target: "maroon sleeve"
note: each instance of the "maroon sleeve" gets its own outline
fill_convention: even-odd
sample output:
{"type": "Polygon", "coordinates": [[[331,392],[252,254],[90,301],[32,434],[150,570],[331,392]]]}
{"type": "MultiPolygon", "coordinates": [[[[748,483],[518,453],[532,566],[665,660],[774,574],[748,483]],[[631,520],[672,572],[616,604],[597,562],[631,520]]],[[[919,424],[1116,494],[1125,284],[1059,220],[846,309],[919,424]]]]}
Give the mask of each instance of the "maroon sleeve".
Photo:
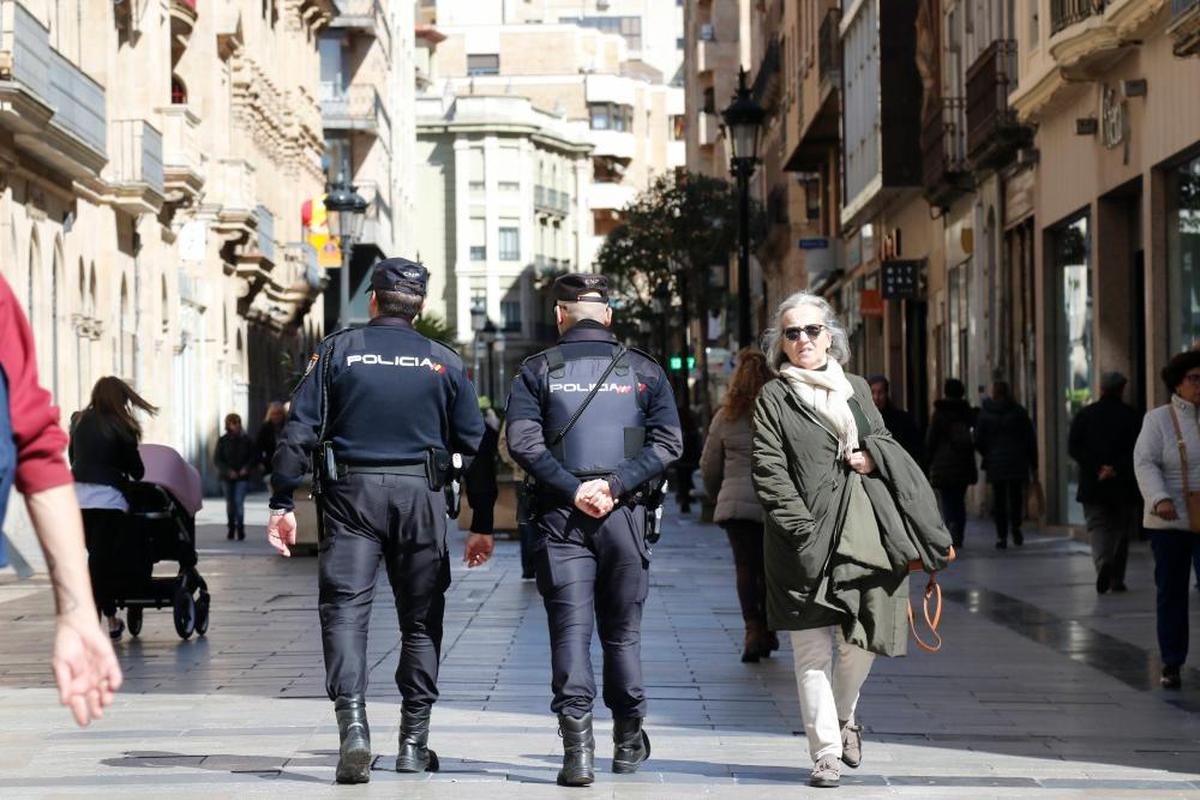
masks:
{"type": "Polygon", "coordinates": [[[60,411],[51,404],[51,396],[38,382],[32,331],[8,283],[0,276],[0,365],[7,379],[10,417],[17,451],[16,489],[27,495],[72,482],[72,477],[63,455],[68,438],[58,423],[60,411]]]}

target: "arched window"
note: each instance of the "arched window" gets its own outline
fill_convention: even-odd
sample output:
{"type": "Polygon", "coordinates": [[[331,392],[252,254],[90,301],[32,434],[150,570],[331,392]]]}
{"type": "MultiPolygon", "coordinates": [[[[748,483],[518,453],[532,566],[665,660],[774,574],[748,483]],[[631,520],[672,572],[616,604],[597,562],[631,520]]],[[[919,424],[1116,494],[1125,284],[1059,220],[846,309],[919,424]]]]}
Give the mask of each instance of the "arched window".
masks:
{"type": "Polygon", "coordinates": [[[188,103],[188,94],[186,85],[183,81],[177,74],[173,74],[171,78],[171,103],[174,105],[183,105],[188,103]]]}

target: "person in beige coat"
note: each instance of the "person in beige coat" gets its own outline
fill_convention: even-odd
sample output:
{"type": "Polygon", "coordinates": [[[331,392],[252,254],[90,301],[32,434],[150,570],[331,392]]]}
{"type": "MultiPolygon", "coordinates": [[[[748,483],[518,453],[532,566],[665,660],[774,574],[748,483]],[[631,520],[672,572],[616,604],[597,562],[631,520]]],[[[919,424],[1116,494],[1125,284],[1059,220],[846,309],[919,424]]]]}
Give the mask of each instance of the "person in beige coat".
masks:
{"type": "Polygon", "coordinates": [[[772,377],[764,354],[756,348],[748,347],[740,350],[730,387],[722,405],[712,420],[701,458],[701,471],[707,494],[716,500],[714,521],[726,530],[734,556],[738,597],[745,625],[744,649],[741,660],[745,663],[755,663],[779,647],[778,637],[766,625],[766,582],[763,557],[763,513],[751,479],[751,458],[753,443],[752,415],[754,404],[760,390],[772,377]]]}

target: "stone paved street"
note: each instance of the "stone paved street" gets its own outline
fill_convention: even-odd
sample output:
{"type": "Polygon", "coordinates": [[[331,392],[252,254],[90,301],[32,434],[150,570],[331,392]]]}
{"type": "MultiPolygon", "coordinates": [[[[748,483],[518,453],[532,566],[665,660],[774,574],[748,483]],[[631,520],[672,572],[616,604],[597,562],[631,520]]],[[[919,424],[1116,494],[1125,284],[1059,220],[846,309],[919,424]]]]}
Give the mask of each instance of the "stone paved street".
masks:
{"type": "MultiPolygon", "coordinates": [[[[337,738],[330,705],[324,696],[316,602],[315,558],[272,558],[257,527],[245,543],[226,542],[219,525],[200,526],[201,568],[214,594],[208,637],[180,642],[167,612],[148,612],[140,640],[123,639],[119,651],[128,682],[107,717],[86,732],[76,729],[55,701],[46,664],[51,600],[44,584],[0,579],[0,622],[4,627],[0,672],[0,797],[363,797],[454,798],[470,797],[767,798],[819,795],[804,785],[809,766],[787,649],[760,665],[739,664],[741,628],[727,543],[719,528],[672,516],[655,559],[643,633],[654,756],[640,774],[619,777],[609,774],[611,720],[599,711],[597,782],[589,791],[555,787],[559,743],[549,705],[546,619],[533,583],[520,581],[516,542],[502,541],[490,566],[470,572],[456,565],[449,601],[441,687],[432,742],[442,757],[442,773],[407,777],[388,771],[396,749],[399,698],[392,680],[398,645],[393,609],[381,591],[372,623],[371,721],[378,759],[369,787],[332,786],[337,738]]],[[[946,577],[945,651],[878,662],[859,707],[866,732],[864,765],[843,775],[842,797],[1200,797],[1200,669],[1186,670],[1184,692],[1167,695],[1157,688],[1151,563],[1144,544],[1134,548],[1127,594],[1096,597],[1087,549],[1071,541],[1033,536],[1023,550],[995,553],[983,525],[974,527],[961,562],[946,577]]],[[[210,501],[201,521],[217,522],[220,503],[210,501]]],[[[1193,629],[1200,632],[1200,593],[1194,594],[1193,629]]],[[[260,497],[248,513],[264,514],[260,497]]]]}

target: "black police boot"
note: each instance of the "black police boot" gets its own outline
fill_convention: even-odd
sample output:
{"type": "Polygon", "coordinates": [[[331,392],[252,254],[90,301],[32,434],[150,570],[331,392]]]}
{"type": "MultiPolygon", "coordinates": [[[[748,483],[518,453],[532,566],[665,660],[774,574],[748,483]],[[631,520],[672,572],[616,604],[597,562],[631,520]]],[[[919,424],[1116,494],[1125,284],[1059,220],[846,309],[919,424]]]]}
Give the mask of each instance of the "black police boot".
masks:
{"type": "Polygon", "coordinates": [[[615,718],[613,731],[614,749],[612,772],[619,774],[631,774],[637,771],[641,763],[648,759],[651,750],[649,737],[642,728],[642,719],[637,717],[615,718]]]}
{"type": "Polygon", "coordinates": [[[336,773],[336,781],[341,784],[368,783],[370,778],[371,761],[370,736],[365,707],[365,700],[361,698],[339,697],[335,702],[335,709],[340,739],[339,758],[336,773]]]}
{"type": "Polygon", "coordinates": [[[428,747],[432,706],[416,711],[403,710],[399,738],[399,751],[396,761],[395,770],[402,773],[435,772],[439,770],[439,761],[436,753],[428,747]]]}
{"type": "Polygon", "coordinates": [[[563,741],[564,754],[562,767],[557,776],[557,783],[562,786],[588,786],[594,782],[594,758],[595,742],[592,729],[592,714],[588,713],[580,718],[574,718],[563,714],[559,714],[559,733],[563,741]]]}

